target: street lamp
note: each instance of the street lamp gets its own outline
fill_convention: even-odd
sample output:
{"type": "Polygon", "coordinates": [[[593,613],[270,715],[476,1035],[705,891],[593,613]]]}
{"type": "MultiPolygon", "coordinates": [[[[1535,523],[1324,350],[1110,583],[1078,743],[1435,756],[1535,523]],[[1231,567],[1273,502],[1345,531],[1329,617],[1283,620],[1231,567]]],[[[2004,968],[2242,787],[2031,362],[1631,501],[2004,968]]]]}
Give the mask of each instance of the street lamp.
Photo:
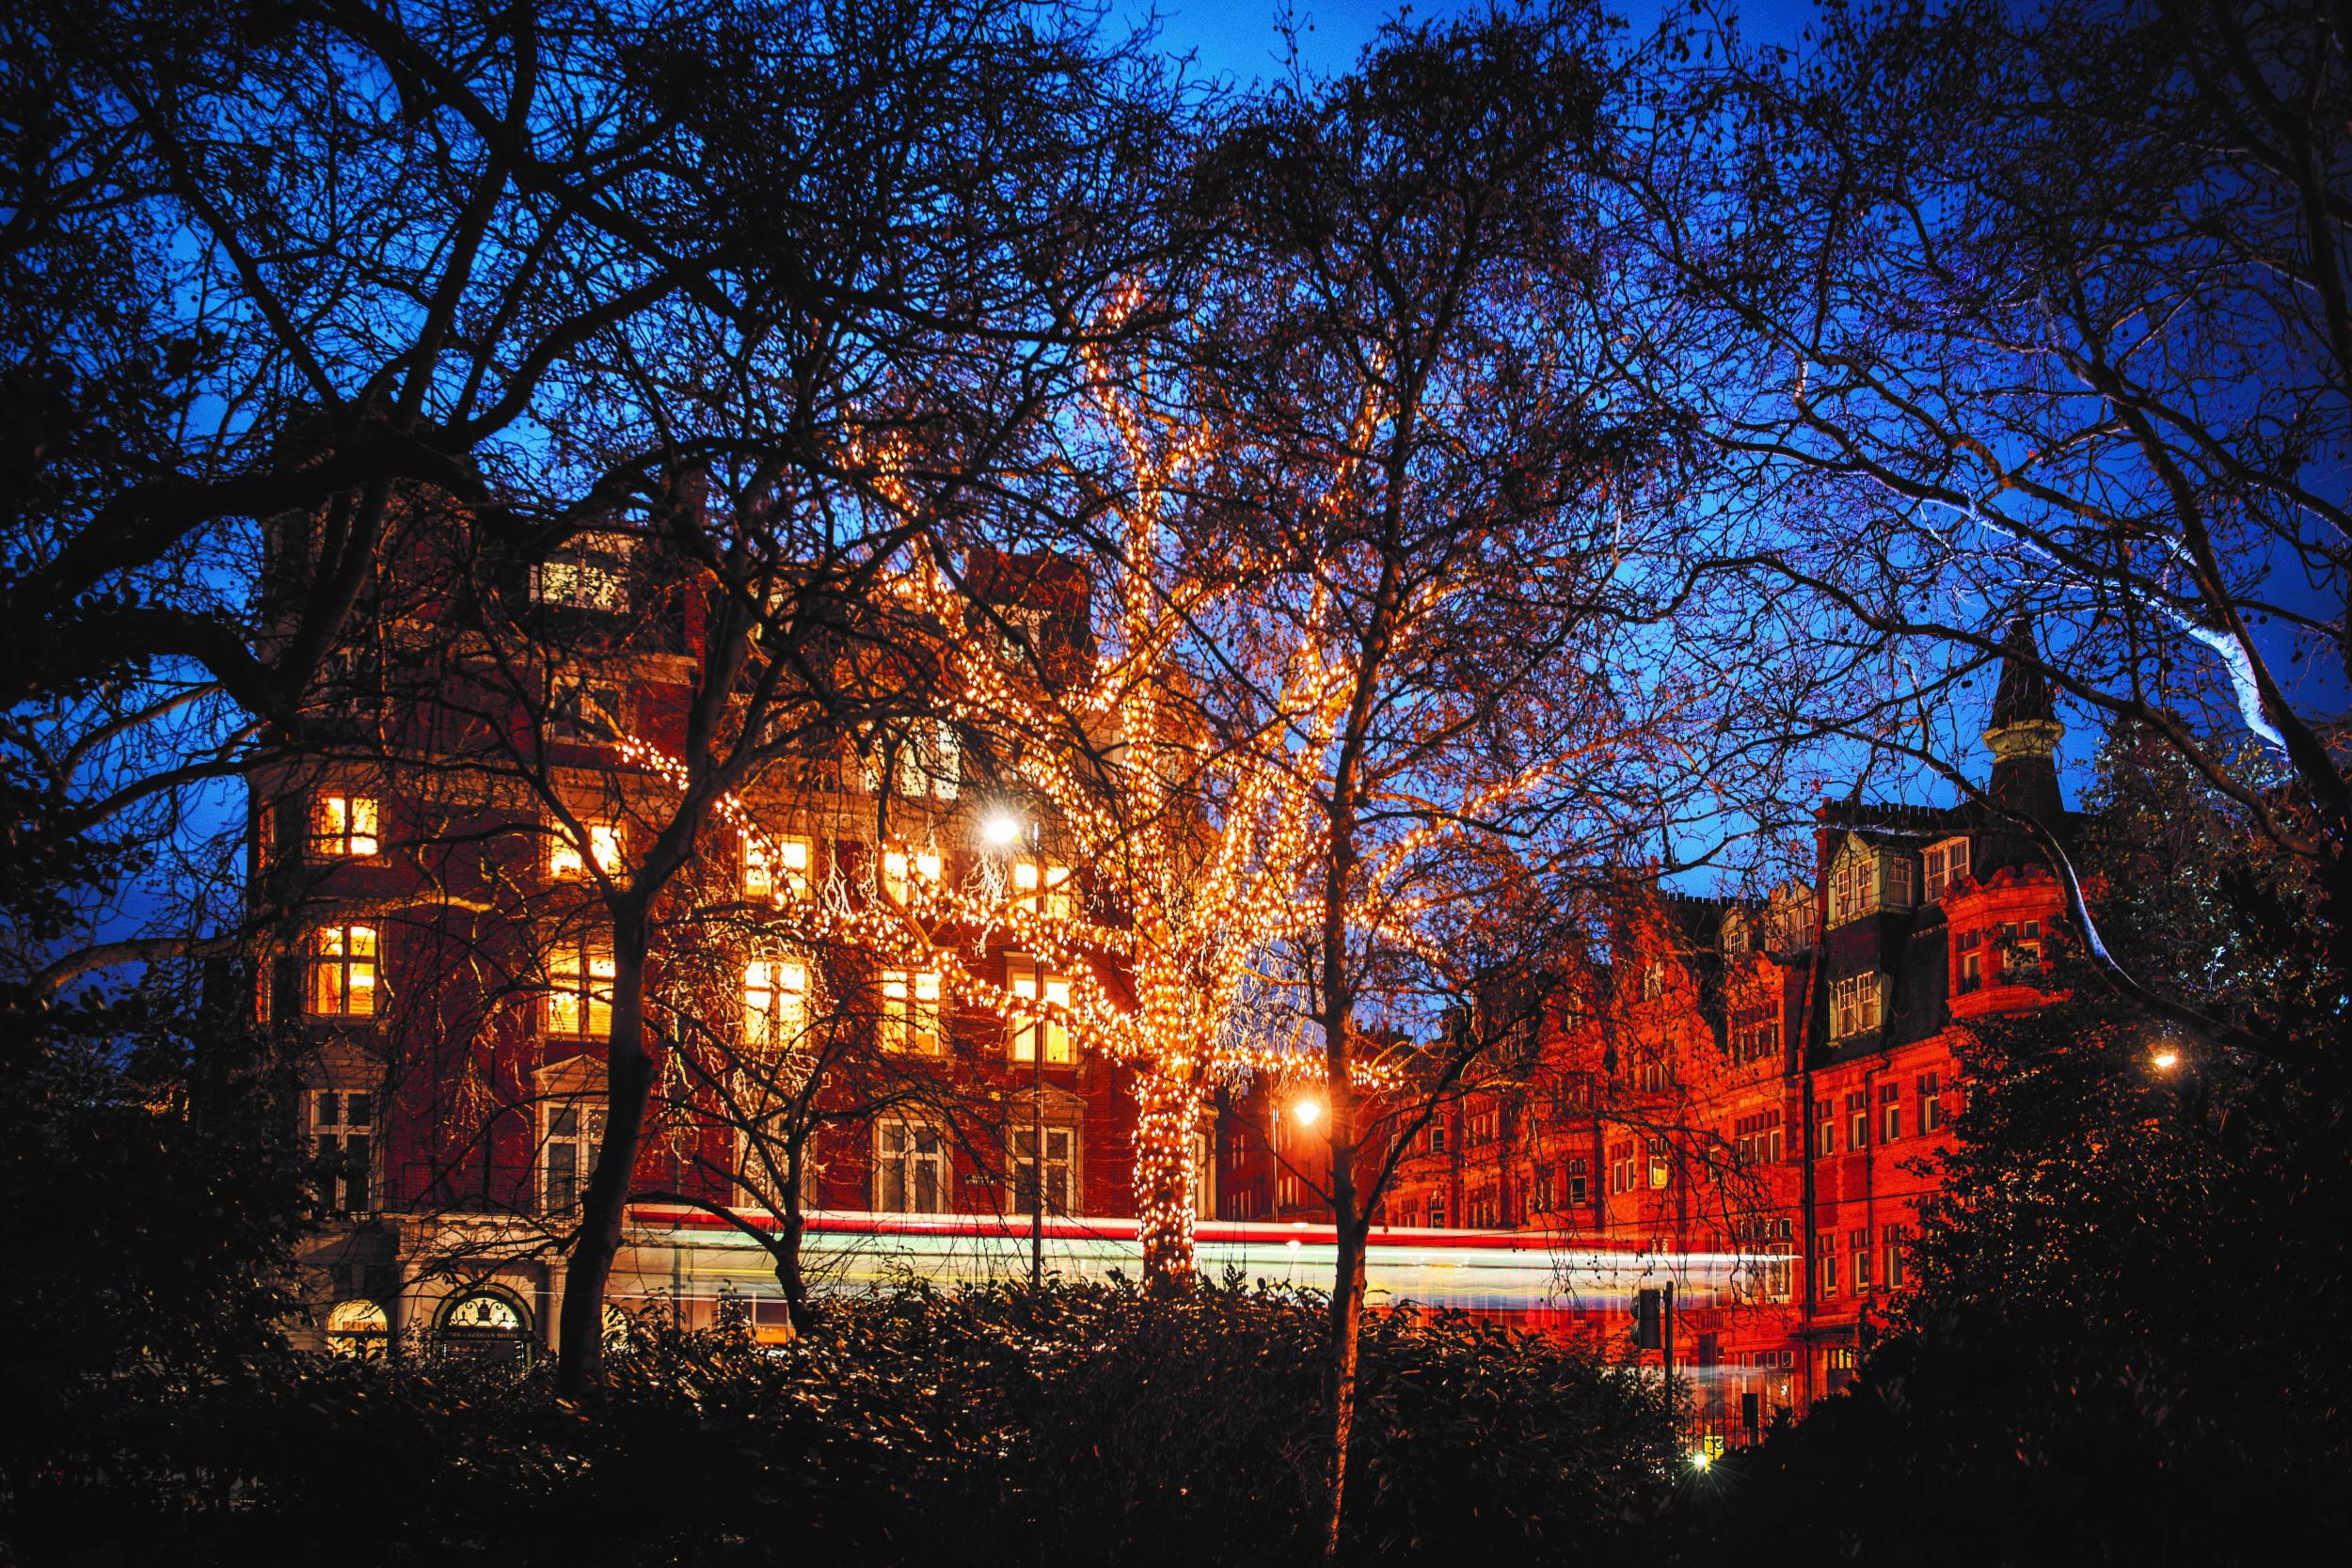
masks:
{"type": "Polygon", "coordinates": [[[1007,811],[999,811],[988,816],[981,824],[981,833],[984,843],[990,847],[1000,852],[1013,847],[1023,835],[1023,824],[1017,816],[1007,811]]]}
{"type": "Polygon", "coordinates": [[[1311,1098],[1306,1098],[1295,1102],[1292,1113],[1302,1127],[1311,1127],[1319,1119],[1324,1108],[1320,1101],[1311,1098]]]}
{"type": "Polygon", "coordinates": [[[2161,1072],[2169,1073],[2176,1069],[2180,1061],[2180,1053],[2174,1048],[2169,1045],[2158,1047],[2150,1057],[2153,1068],[2161,1072]]]}

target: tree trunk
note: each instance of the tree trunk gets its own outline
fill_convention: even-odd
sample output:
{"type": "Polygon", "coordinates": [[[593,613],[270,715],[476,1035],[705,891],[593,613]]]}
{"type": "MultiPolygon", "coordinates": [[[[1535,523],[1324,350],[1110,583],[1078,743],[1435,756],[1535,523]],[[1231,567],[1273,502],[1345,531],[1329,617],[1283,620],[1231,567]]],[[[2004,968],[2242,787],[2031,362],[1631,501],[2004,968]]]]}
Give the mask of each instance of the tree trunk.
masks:
{"type": "Polygon", "coordinates": [[[647,926],[643,910],[633,907],[613,911],[614,977],[607,1066],[607,1112],[604,1132],[582,1202],[579,1231],[566,1267],[559,1326],[557,1391],[564,1399],[580,1399],[602,1381],[603,1309],[607,1282],[621,1240],[624,1216],[654,1079],[653,1064],[644,1043],[644,990],[647,926]]]}
{"type": "Polygon", "coordinates": [[[1337,1262],[1327,1333],[1327,1356],[1332,1443],[1328,1468],[1329,1502],[1324,1535],[1324,1555],[1327,1561],[1336,1560],[1341,1548],[1349,1453],[1355,1417],[1365,1280],[1365,1227],[1347,1217],[1337,1224],[1337,1262]]]}
{"type": "Polygon", "coordinates": [[[802,1264],[802,1249],[805,1227],[805,1222],[796,1195],[787,1198],[773,1254],[775,1260],[774,1274],[786,1300],[788,1320],[795,1334],[805,1332],[810,1325],[806,1278],[802,1264]]]}
{"type": "Polygon", "coordinates": [[[1202,1102],[1199,1088],[1192,1082],[1169,1076],[1152,1064],[1139,1070],[1136,1085],[1138,1112],[1134,1136],[1134,1186],[1145,1289],[1155,1294],[1173,1293],[1191,1286],[1196,1276],[1193,1149],[1202,1102]]]}

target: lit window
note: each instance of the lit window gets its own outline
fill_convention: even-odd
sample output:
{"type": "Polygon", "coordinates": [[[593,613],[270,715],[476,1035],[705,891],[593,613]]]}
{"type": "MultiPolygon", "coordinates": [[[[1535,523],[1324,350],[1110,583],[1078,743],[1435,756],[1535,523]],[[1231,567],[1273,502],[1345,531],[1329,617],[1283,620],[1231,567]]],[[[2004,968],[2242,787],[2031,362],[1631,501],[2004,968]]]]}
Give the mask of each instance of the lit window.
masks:
{"type": "Polygon", "coordinates": [[[1672,1168],[1666,1146],[1661,1143],[1653,1143],[1649,1148],[1647,1165],[1648,1185],[1653,1190],[1661,1190],[1670,1184],[1672,1168]]]}
{"type": "Polygon", "coordinates": [[[543,1105],[542,1212],[554,1217],[576,1212],[603,1135],[606,1117],[603,1102],[575,1097],[554,1101],[543,1105]]]}
{"type": "Polygon", "coordinates": [[[1652,961],[1645,967],[1643,984],[1643,997],[1646,1000],[1658,1000],[1663,995],[1664,971],[1662,963],[1652,961]]]}
{"type": "Polygon", "coordinates": [[[1041,913],[1051,919],[1065,920],[1070,917],[1072,907],[1068,885],[1071,871],[1068,866],[1025,860],[1016,863],[1013,868],[1014,882],[1020,908],[1028,912],[1041,913]],[[1043,891],[1041,899],[1040,895],[1041,883],[1043,891]]]}
{"type": "Polygon", "coordinates": [[[353,925],[325,927],[312,932],[307,1001],[310,1014],[325,1017],[372,1017],[377,1010],[379,948],[377,932],[373,927],[353,925]]]}
{"type": "Polygon", "coordinates": [[[869,792],[881,791],[885,768],[889,771],[898,795],[949,801],[960,797],[960,742],[955,729],[946,721],[916,721],[901,734],[892,731],[872,732],[859,749],[865,785],[869,792]]]}
{"type": "MultiPolygon", "coordinates": [[[[609,876],[621,866],[621,833],[617,825],[600,822],[584,823],[588,838],[588,850],[598,869],[609,876]]],[[[549,849],[549,875],[556,879],[576,879],[584,875],[585,865],[580,845],[568,838],[560,827],[549,849]]]]}
{"type": "Polygon", "coordinates": [[[610,1035],[612,985],[616,968],[610,946],[595,941],[566,942],[550,954],[548,961],[548,991],[545,1001],[545,1031],[551,1036],[601,1038],[610,1035]]]}
{"type": "Polygon", "coordinates": [[[1908,909],[1912,904],[1913,867],[1908,855],[1891,854],[1885,859],[1886,903],[1890,908],[1908,909]]]}
{"type": "Polygon", "coordinates": [[[916,1054],[938,1054],[942,1049],[941,1010],[941,977],[937,972],[883,971],[880,985],[882,1003],[882,1044],[885,1050],[916,1054]]]}
{"type": "Polygon", "coordinates": [[[911,890],[911,875],[933,883],[941,881],[943,867],[941,855],[935,851],[911,853],[891,849],[883,855],[883,878],[886,889],[894,900],[903,903],[908,899],[911,890]]]}
{"type": "Polygon", "coordinates": [[[806,900],[810,891],[811,844],[806,837],[769,838],[747,832],[743,840],[742,889],[746,899],[806,900]]]}
{"type": "Polygon", "coordinates": [[[322,858],[363,858],[375,856],[380,850],[377,800],[370,797],[335,793],[319,796],[312,822],[311,853],[322,858]]]}
{"type": "Polygon", "coordinates": [[[1046,1212],[1065,1214],[1073,1212],[1075,1130],[1065,1126],[1018,1127],[1009,1132],[1009,1150],[1015,1203],[1019,1212],[1029,1212],[1039,1197],[1037,1148],[1041,1132],[1043,1140],[1043,1199],[1046,1212]]]}
{"type": "Polygon", "coordinates": [[[779,957],[752,959],[745,967],[743,988],[743,1041],[747,1046],[768,1051],[787,1050],[798,1041],[806,1022],[808,970],[804,963],[779,957]]]}
{"type": "Polygon", "coordinates": [[[624,534],[594,533],[581,535],[556,556],[532,568],[532,593],[534,602],[552,607],[611,614],[627,610],[628,598],[626,565],[634,542],[624,534]]]}
{"type": "Polygon", "coordinates": [[[371,1359],[383,1355],[389,1339],[389,1321],[383,1307],[373,1301],[346,1300],[336,1304],[329,1314],[326,1327],[326,1348],[331,1354],[359,1359],[371,1359]]]}
{"type": "Polygon", "coordinates": [[[878,1212],[900,1213],[940,1213],[948,1212],[948,1167],[946,1143],[936,1128],[924,1124],[891,1118],[877,1125],[872,1207],[878,1212]]]}
{"type": "Polygon", "coordinates": [[[364,1213],[373,1211],[373,1153],[376,1144],[374,1115],[376,1097],[369,1091],[315,1091],[310,1097],[310,1140],[323,1207],[339,1213],[364,1213]]]}
{"type": "Polygon", "coordinates": [[[1015,1062],[1035,1062],[1041,1035],[1043,1038],[1044,1061],[1051,1065],[1067,1065],[1073,1059],[1066,1023],[1050,1014],[1041,1016],[1033,1008],[1041,1000],[1049,1006],[1067,1010],[1070,1001],[1069,978],[1042,969],[1035,958],[1013,956],[1007,958],[1008,990],[1017,1002],[1031,1006],[1017,1008],[1009,1022],[1011,1055],[1015,1062]]]}

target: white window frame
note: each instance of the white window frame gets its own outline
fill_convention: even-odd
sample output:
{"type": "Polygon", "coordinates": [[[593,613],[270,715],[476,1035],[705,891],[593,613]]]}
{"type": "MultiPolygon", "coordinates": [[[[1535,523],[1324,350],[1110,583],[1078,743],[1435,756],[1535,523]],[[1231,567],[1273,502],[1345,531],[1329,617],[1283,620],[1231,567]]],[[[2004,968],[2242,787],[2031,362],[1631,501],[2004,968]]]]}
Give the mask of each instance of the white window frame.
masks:
{"type": "Polygon", "coordinates": [[[1832,990],[1832,1037],[1841,1039],[1874,1031],[1883,1026],[1884,1008],[1884,976],[1875,971],[1866,971],[1835,979],[1832,990]]]}
{"type": "Polygon", "coordinates": [[[605,1129],[607,1111],[606,1097],[599,1091],[583,1090],[549,1096],[541,1102],[539,1118],[538,1196],[541,1215],[559,1218],[578,1213],[605,1129]]]}
{"type": "Polygon", "coordinates": [[[1922,899],[1923,903],[1935,903],[1961,878],[1970,874],[1971,842],[1965,835],[1937,842],[1928,848],[1923,859],[1924,874],[1922,899]]]}
{"type": "Polygon", "coordinates": [[[938,1126],[920,1117],[886,1117],[875,1122],[872,1145],[872,1205],[874,1212],[887,1213],[952,1213],[953,1163],[948,1140],[938,1126]],[[920,1204],[927,1169],[934,1206],[920,1204]]]}
{"type": "Polygon", "coordinates": [[[1878,856],[1864,846],[1850,845],[1834,860],[1831,876],[1830,924],[1835,927],[1875,912],[1878,906],[1878,856]]]}
{"type": "Polygon", "coordinates": [[[1044,1207],[1046,1213],[1066,1215],[1077,1212],[1080,1131],[1075,1122],[1049,1120],[1038,1127],[1019,1120],[1007,1128],[1007,1171],[1014,1212],[1027,1213],[1033,1204],[1032,1175],[1037,1163],[1034,1155],[1035,1140],[1041,1134],[1044,1147],[1044,1207]]]}

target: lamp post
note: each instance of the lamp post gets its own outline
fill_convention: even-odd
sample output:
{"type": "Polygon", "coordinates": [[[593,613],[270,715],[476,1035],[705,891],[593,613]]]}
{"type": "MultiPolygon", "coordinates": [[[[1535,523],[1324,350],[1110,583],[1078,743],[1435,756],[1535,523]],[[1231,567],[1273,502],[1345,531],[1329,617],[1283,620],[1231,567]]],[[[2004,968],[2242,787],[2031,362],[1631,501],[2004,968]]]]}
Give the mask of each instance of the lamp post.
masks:
{"type": "MultiPolygon", "coordinates": [[[[1028,1025],[1032,1060],[1031,1140],[1031,1285],[1033,1292],[1042,1289],[1043,1158],[1042,1120],[1044,1031],[1041,1017],[1028,1025]]],[[[1014,849],[1025,836],[1034,849],[1038,828],[1001,809],[983,821],[981,831],[984,840],[993,851],[1002,854],[1014,849]]],[[[1043,989],[1041,975],[1038,999],[1041,1005],[1043,989]]]]}

